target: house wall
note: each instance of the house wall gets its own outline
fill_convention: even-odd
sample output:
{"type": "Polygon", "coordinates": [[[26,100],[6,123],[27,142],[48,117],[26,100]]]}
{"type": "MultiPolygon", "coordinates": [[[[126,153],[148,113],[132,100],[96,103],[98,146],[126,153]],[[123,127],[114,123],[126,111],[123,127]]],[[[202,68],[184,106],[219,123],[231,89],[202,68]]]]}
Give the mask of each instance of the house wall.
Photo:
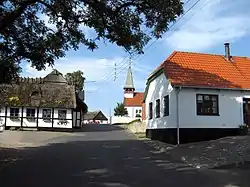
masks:
{"type": "Polygon", "coordinates": [[[84,124],[96,124],[94,123],[101,124],[108,124],[109,123],[108,120],[84,120],[84,124]]]}
{"type": "Polygon", "coordinates": [[[243,97],[250,97],[250,93],[237,91],[221,90],[217,90],[187,89],[182,89],[179,94],[179,120],[180,128],[238,128],[243,122],[243,97]],[[196,94],[214,94],[218,95],[219,109],[219,116],[203,116],[197,115],[196,106],[196,94]]]}
{"type": "Polygon", "coordinates": [[[80,128],[82,125],[82,120],[83,116],[82,118],[82,113],[78,111],[73,111],[73,127],[80,128]]]}
{"type": "Polygon", "coordinates": [[[147,96],[145,101],[146,121],[146,128],[149,129],[174,128],[176,128],[176,123],[177,125],[176,118],[176,95],[174,90],[167,78],[166,78],[164,74],[161,74],[161,75],[151,82],[148,91],[147,96]],[[163,117],[163,99],[165,95],[169,95],[169,116],[167,116],[163,117]],[[156,113],[155,112],[156,100],[160,98],[160,117],[158,118],[155,117],[156,113]],[[149,103],[152,102],[153,104],[153,118],[149,120],[149,103]]]}
{"type": "MultiPolygon", "coordinates": [[[[62,110],[67,110],[66,117],[67,124],[61,124],[59,119],[58,118],[58,110],[61,110],[59,109],[52,109],[51,120],[49,121],[44,121],[42,117],[43,108],[35,108],[35,119],[32,121],[28,120],[26,114],[26,107],[19,107],[19,116],[18,120],[14,120],[10,118],[10,107],[7,108],[6,127],[12,127],[37,128],[41,127],[39,128],[72,128],[72,110],[70,109],[64,109],[62,110]],[[22,112],[23,109],[23,114],[22,112]]],[[[4,115],[6,114],[1,112],[1,115],[6,116],[4,115]]],[[[3,118],[5,117],[0,117],[3,118]]]]}
{"type": "MultiPolygon", "coordinates": [[[[128,116],[132,118],[137,118],[136,116],[137,112],[136,114],[136,110],[139,112],[140,109],[141,111],[141,113],[138,113],[139,114],[142,116],[142,107],[140,106],[131,107],[129,106],[124,107],[126,108],[128,112],[128,116]]],[[[138,118],[142,118],[140,117],[138,117],[138,118]]]]}
{"type": "Polygon", "coordinates": [[[5,107],[0,107],[0,126],[4,126],[5,122],[5,107]]]}
{"type": "Polygon", "coordinates": [[[168,81],[164,74],[162,74],[151,82],[149,87],[147,96],[145,102],[146,106],[146,133],[148,138],[162,140],[171,143],[177,143],[179,138],[180,143],[185,143],[195,141],[200,141],[220,138],[220,137],[237,135],[239,132],[238,127],[244,123],[243,112],[243,98],[250,98],[250,92],[226,90],[204,89],[192,89],[182,88],[178,95],[177,93],[178,89],[174,89],[168,81]],[[213,94],[218,95],[219,115],[215,116],[205,116],[197,115],[196,106],[196,94],[213,94]],[[169,93],[169,116],[163,117],[163,97],[169,93]],[[161,99],[160,112],[160,117],[156,118],[155,108],[157,99],[161,99]],[[149,119],[149,103],[153,102],[153,119],[149,119]],[[179,131],[177,129],[179,123],[179,131]]]}

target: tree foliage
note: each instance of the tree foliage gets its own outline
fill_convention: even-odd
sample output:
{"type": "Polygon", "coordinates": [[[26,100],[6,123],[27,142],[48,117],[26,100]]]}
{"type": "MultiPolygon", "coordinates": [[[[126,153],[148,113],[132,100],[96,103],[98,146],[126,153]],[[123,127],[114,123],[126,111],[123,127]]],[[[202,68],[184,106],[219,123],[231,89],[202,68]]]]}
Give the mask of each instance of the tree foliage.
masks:
{"type": "Polygon", "coordinates": [[[114,115],[117,116],[124,116],[128,115],[128,112],[123,103],[117,103],[117,105],[115,109],[114,110],[114,115]]]}
{"type": "Polygon", "coordinates": [[[67,73],[65,76],[65,77],[68,82],[68,83],[73,84],[76,86],[77,91],[79,91],[83,90],[83,87],[85,78],[83,76],[83,72],[79,70],[71,73],[67,73]]]}
{"type": "MultiPolygon", "coordinates": [[[[142,53],[144,47],[152,37],[159,38],[168,29],[169,23],[175,21],[177,17],[183,13],[183,6],[180,0],[0,0],[0,69],[5,69],[13,75],[17,75],[18,71],[11,72],[16,68],[20,68],[20,63],[24,61],[30,62],[31,66],[39,70],[45,69],[46,65],[53,65],[55,60],[61,57],[65,56],[65,52],[72,48],[77,50],[80,44],[86,45],[88,49],[93,50],[98,47],[98,41],[105,40],[123,47],[126,51],[142,53]],[[97,35],[92,38],[88,38],[82,26],[87,26],[93,29],[97,35]],[[44,21],[44,17],[48,18],[50,23],[56,26],[54,28],[49,27],[44,21]],[[149,35],[146,31],[150,31],[149,35]]],[[[6,81],[4,77],[0,82],[6,81]]],[[[6,77],[7,81],[10,78],[6,77]]]]}

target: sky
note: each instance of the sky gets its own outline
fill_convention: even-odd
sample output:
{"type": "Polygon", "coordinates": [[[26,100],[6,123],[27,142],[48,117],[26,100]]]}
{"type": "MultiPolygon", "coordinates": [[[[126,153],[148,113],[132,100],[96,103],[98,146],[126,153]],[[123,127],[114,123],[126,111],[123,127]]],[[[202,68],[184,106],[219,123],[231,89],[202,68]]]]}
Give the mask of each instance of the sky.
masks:
{"type": "MultiPolygon", "coordinates": [[[[219,54],[224,54],[224,42],[230,42],[231,54],[234,56],[250,56],[250,51],[248,47],[250,44],[250,13],[248,10],[250,6],[250,0],[200,0],[197,5],[190,9],[197,0],[185,0],[184,3],[187,2],[184,7],[186,14],[174,24],[168,32],[159,40],[151,40],[144,50],[145,54],[133,57],[131,61],[134,80],[136,91],[144,92],[146,81],[149,74],[171,54],[174,50],[196,52],[219,54]]],[[[85,88],[85,101],[88,106],[89,111],[102,110],[106,116],[112,115],[117,102],[123,102],[123,88],[129,63],[128,53],[127,55],[123,49],[113,44],[101,42],[98,49],[92,52],[87,50],[85,46],[80,46],[79,50],[75,51],[68,51],[65,57],[56,61],[54,67],[64,74],[79,70],[83,71],[86,79],[85,88]]],[[[30,64],[24,63],[22,66],[22,76],[29,77],[43,77],[52,71],[52,67],[48,67],[45,71],[38,71],[30,67],[30,64]]],[[[95,34],[93,30],[85,26],[81,27],[89,37],[95,34]]],[[[46,21],[49,20],[44,16],[41,17],[46,21]]],[[[48,26],[53,27],[53,25],[48,24],[48,26]]]]}

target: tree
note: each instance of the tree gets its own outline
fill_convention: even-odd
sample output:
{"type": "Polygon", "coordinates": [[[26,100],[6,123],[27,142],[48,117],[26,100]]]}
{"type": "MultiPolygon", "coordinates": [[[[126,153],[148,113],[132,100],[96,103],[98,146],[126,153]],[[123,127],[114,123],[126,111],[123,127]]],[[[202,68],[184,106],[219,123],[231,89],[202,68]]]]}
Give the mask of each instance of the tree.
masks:
{"type": "MultiPolygon", "coordinates": [[[[126,51],[131,52],[143,53],[143,48],[151,38],[160,38],[167,30],[170,22],[174,22],[178,16],[183,13],[183,3],[179,0],[0,0],[0,69],[9,68],[12,76],[18,75],[18,71],[11,72],[14,69],[20,67],[20,63],[24,61],[30,62],[31,66],[39,70],[45,69],[46,65],[53,66],[55,60],[66,55],[64,53],[70,49],[78,50],[80,44],[85,45],[88,49],[93,50],[98,48],[98,41],[105,40],[123,47],[126,51]],[[86,35],[82,26],[87,26],[95,30],[96,36],[89,38],[86,35]],[[55,29],[48,27],[42,17],[47,16],[51,24],[55,25],[55,29]]],[[[9,77],[0,80],[0,83],[9,80],[9,77]]]]}
{"type": "Polygon", "coordinates": [[[114,115],[117,116],[124,116],[128,114],[128,112],[123,103],[117,103],[117,105],[115,109],[114,110],[114,115]]]}
{"type": "Polygon", "coordinates": [[[76,86],[76,90],[79,91],[83,90],[83,87],[85,78],[83,76],[83,72],[79,70],[71,73],[67,73],[65,76],[65,77],[68,82],[68,83],[73,84],[76,86]]]}

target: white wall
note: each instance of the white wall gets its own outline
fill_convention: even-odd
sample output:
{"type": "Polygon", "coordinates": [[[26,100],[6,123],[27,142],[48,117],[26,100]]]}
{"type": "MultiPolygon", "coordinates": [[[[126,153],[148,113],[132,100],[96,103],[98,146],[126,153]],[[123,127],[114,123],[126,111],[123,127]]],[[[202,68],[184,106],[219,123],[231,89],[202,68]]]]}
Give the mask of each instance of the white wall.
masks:
{"type": "Polygon", "coordinates": [[[182,89],[179,94],[179,113],[180,127],[183,128],[236,128],[243,123],[243,97],[249,97],[250,93],[245,93],[238,91],[222,90],[218,91],[214,90],[205,90],[197,89],[199,90],[191,89],[182,89]],[[218,95],[219,107],[219,116],[203,116],[197,115],[196,106],[196,94],[214,94],[218,95]]]}
{"type": "MultiPolygon", "coordinates": [[[[19,111],[19,120],[13,120],[9,118],[10,114],[10,109],[8,106],[7,111],[6,127],[21,127],[21,121],[22,109],[20,106],[19,111]]],[[[67,109],[67,113],[66,116],[68,123],[65,125],[58,124],[59,120],[58,119],[54,119],[53,127],[56,128],[72,128],[72,122],[71,118],[72,114],[71,113],[71,109],[67,109]]],[[[40,107],[38,117],[42,119],[38,119],[38,127],[47,127],[51,128],[52,126],[52,113],[51,116],[51,120],[46,122],[41,118],[43,117],[42,114],[43,109],[41,108],[40,107]]],[[[37,110],[35,107],[35,121],[30,121],[25,118],[23,118],[23,122],[22,126],[25,127],[31,128],[32,127],[36,127],[37,125],[37,110]]],[[[54,109],[54,118],[58,118],[58,109],[54,109]]],[[[26,108],[23,108],[23,117],[26,117],[26,108]]],[[[0,115],[5,115],[5,113],[4,113],[0,115]]]]}
{"type": "MultiPolygon", "coordinates": [[[[131,106],[132,107],[128,106],[126,107],[124,108],[126,108],[128,112],[128,116],[132,118],[136,118],[136,111],[137,109],[138,111],[141,110],[140,116],[141,115],[142,116],[142,107],[138,106],[133,107],[131,106]]],[[[137,118],[141,118],[142,117],[137,117],[137,118]]]]}
{"type": "Polygon", "coordinates": [[[58,119],[54,119],[53,127],[56,128],[72,128],[72,109],[54,109],[54,118],[58,118],[58,110],[67,110],[66,117],[67,124],[62,124],[58,123],[61,121],[58,119]]]}
{"type": "MultiPolygon", "coordinates": [[[[25,127],[29,127],[30,128],[38,126],[37,125],[37,119],[36,119],[33,121],[28,120],[25,118],[23,118],[23,122],[22,126],[25,127]]],[[[23,117],[27,117],[26,114],[26,108],[23,108],[23,117]]],[[[33,108],[35,109],[35,118],[37,118],[37,108],[33,108]]],[[[20,111],[20,117],[21,115],[21,109],[20,111]]]]}
{"type": "Polygon", "coordinates": [[[111,124],[122,123],[128,123],[136,119],[139,119],[137,118],[133,118],[125,116],[112,116],[111,120],[111,124]]]}
{"type": "Polygon", "coordinates": [[[0,120],[0,126],[4,126],[5,122],[5,116],[4,118],[5,114],[5,107],[0,107],[0,117],[1,115],[0,120]]]}
{"type": "Polygon", "coordinates": [[[22,108],[20,107],[21,108],[17,107],[12,107],[15,108],[19,108],[19,120],[14,120],[10,119],[9,115],[10,117],[10,109],[8,106],[7,111],[7,115],[8,117],[6,119],[6,126],[9,127],[9,126],[14,127],[20,127],[21,125],[21,116],[22,108]]]}
{"type": "Polygon", "coordinates": [[[146,121],[147,129],[166,128],[176,128],[176,97],[175,90],[174,90],[164,74],[162,73],[161,75],[151,82],[149,87],[147,96],[145,102],[146,106],[146,121]],[[163,117],[163,100],[164,96],[166,96],[169,95],[169,116],[167,116],[163,117]],[[156,115],[155,111],[156,101],[158,99],[160,99],[160,118],[156,118],[155,115],[156,115]],[[149,103],[152,102],[153,104],[153,118],[149,120],[149,103]]]}
{"type": "MultiPolygon", "coordinates": [[[[246,92],[226,90],[216,90],[188,89],[182,88],[179,94],[179,122],[180,128],[238,128],[239,125],[243,124],[243,97],[247,97],[250,98],[250,92],[246,92]],[[196,94],[217,94],[219,103],[219,116],[201,116],[197,115],[196,108],[196,94]]],[[[146,119],[147,129],[166,128],[177,128],[177,94],[175,89],[171,85],[163,73],[157,78],[151,82],[148,90],[148,94],[145,102],[146,104],[146,119]],[[163,118],[163,98],[165,95],[169,94],[169,116],[163,118]],[[155,107],[157,98],[161,100],[160,114],[161,118],[155,118],[155,107]],[[153,119],[149,120],[149,104],[151,101],[153,104],[153,119]]]]}

